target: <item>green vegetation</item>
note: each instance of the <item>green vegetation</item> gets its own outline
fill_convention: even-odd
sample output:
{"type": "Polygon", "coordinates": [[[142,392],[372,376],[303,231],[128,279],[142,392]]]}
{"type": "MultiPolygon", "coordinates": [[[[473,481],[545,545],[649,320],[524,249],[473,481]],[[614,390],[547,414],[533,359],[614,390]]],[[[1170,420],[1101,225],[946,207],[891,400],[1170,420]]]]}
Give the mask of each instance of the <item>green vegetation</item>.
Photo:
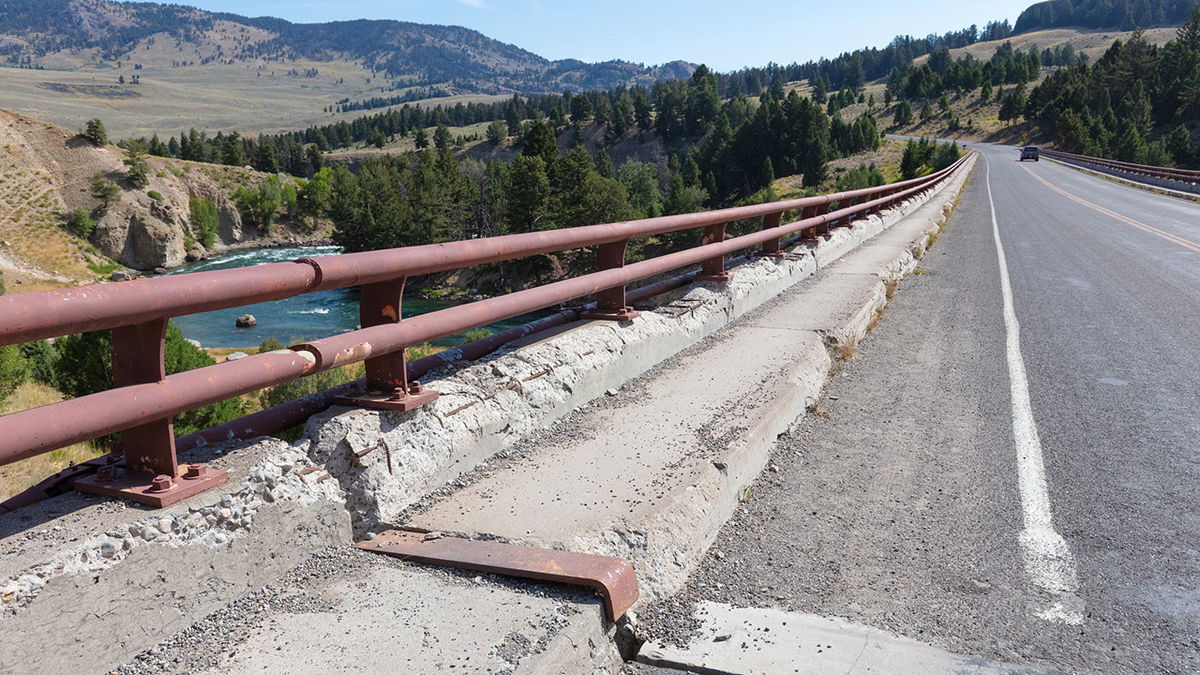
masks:
{"type": "MultiPolygon", "coordinates": [[[[15,345],[0,346],[0,404],[4,403],[17,387],[24,383],[30,377],[30,366],[19,346],[15,345]]],[[[0,277],[0,296],[6,292],[2,274],[0,277]]]]}
{"type": "MultiPolygon", "coordinates": [[[[98,331],[59,338],[51,352],[53,360],[53,367],[39,366],[34,373],[54,373],[54,383],[44,382],[56,386],[67,396],[78,397],[109,389],[113,386],[111,370],[111,331],[98,331]]],[[[175,416],[175,433],[184,435],[235,419],[243,413],[240,399],[234,398],[175,416]]],[[[215,362],[204,351],[188,343],[175,325],[168,325],[164,359],[167,375],[211,365],[215,362]]]]}
{"type": "Polygon", "coordinates": [[[127,168],[126,178],[130,185],[136,188],[145,188],[149,182],[149,167],[146,159],[147,153],[147,145],[140,141],[132,141],[126,145],[127,155],[123,162],[127,168]]]}
{"type": "Polygon", "coordinates": [[[86,239],[90,237],[96,227],[96,223],[88,211],[84,208],[80,207],[73,210],[66,217],[66,226],[69,232],[81,238],[86,239]]]}
{"type": "Polygon", "coordinates": [[[103,207],[107,208],[111,203],[117,201],[121,195],[120,187],[113,181],[109,179],[102,173],[95,173],[90,181],[90,194],[102,203],[103,207]]]}
{"type": "Polygon", "coordinates": [[[1070,2],[1039,2],[1029,7],[1020,14],[1016,22],[1015,32],[1020,33],[1057,27],[1081,27],[1097,29],[1117,29],[1128,31],[1138,27],[1144,28],[1166,25],[1177,25],[1187,19],[1192,3],[1172,0],[1074,0],[1070,2]]]}
{"type": "Polygon", "coordinates": [[[108,137],[103,122],[99,119],[93,119],[87,120],[83,135],[96,146],[102,146],[108,144],[108,137]]]}
{"type": "Polygon", "coordinates": [[[931,139],[921,138],[920,140],[907,142],[900,166],[902,178],[908,180],[932,172],[939,171],[951,165],[961,157],[961,151],[956,143],[938,143],[931,139]]]}
{"type": "Polygon", "coordinates": [[[281,208],[287,207],[289,213],[296,210],[298,202],[298,193],[291,181],[284,183],[277,176],[271,175],[255,189],[240,187],[234,194],[234,201],[244,220],[264,233],[268,232],[278,216],[281,208]]]}
{"type": "Polygon", "coordinates": [[[198,197],[189,199],[191,229],[200,244],[209,249],[215,244],[219,226],[219,219],[216,207],[210,200],[198,197]]]}
{"type": "Polygon", "coordinates": [[[160,192],[153,190],[147,191],[147,196],[155,201],[160,202],[164,199],[160,192]]]}
{"type": "Polygon", "coordinates": [[[1053,73],[1031,91],[1023,106],[1023,114],[1063,150],[1139,163],[1194,168],[1200,164],[1192,139],[1192,131],[1200,114],[1200,7],[1196,7],[1172,41],[1161,47],[1148,43],[1140,31],[1136,31],[1127,42],[1116,41],[1095,64],[1080,63],[1053,73]]]}

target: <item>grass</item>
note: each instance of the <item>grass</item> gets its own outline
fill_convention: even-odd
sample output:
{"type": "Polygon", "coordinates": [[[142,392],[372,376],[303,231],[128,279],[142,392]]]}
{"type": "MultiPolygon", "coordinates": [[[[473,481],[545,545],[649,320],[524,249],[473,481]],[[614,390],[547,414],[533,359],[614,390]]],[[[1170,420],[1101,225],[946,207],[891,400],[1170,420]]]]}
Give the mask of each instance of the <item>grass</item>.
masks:
{"type": "MultiPolygon", "coordinates": [[[[71,465],[99,456],[104,452],[87,443],[81,443],[0,467],[0,499],[5,499],[39,482],[49,476],[71,465]]],[[[33,381],[18,387],[0,407],[0,416],[61,401],[63,397],[59,392],[45,385],[33,381]]]]}

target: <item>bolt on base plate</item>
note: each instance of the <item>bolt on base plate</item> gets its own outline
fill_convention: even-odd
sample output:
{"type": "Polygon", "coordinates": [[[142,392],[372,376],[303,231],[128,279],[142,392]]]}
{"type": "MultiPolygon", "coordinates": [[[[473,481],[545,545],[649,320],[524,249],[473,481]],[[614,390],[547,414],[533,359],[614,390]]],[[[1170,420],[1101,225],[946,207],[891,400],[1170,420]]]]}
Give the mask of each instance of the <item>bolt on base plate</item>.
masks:
{"type": "Polygon", "coordinates": [[[390,392],[368,392],[360,395],[339,397],[335,399],[335,404],[368,408],[378,410],[408,412],[416,408],[436,400],[440,396],[440,392],[421,387],[419,383],[413,383],[408,392],[398,388],[390,392]]]}
{"type": "Polygon", "coordinates": [[[139,472],[126,472],[122,466],[105,466],[95,473],[72,481],[72,487],[78,491],[103,496],[129,500],[157,508],[165,507],[228,482],[228,473],[200,464],[180,465],[180,474],[175,477],[139,472]]]}

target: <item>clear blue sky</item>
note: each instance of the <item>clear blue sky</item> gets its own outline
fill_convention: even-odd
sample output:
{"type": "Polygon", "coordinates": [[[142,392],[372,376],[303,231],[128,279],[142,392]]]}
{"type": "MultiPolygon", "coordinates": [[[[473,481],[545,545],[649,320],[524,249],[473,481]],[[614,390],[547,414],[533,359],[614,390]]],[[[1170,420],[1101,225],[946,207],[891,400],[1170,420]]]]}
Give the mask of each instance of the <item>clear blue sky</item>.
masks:
{"type": "Polygon", "coordinates": [[[724,71],[751,66],[809,60],[867,46],[883,46],[896,34],[922,36],[1007,18],[1011,23],[1032,0],[928,0],[918,3],[883,0],[849,0],[826,2],[799,2],[795,0],[583,0],[176,0],[180,3],[249,16],[275,16],[297,22],[375,18],[465,26],[551,59],[578,58],[587,61],[622,59],[651,65],[678,59],[699,63],[724,71]]]}

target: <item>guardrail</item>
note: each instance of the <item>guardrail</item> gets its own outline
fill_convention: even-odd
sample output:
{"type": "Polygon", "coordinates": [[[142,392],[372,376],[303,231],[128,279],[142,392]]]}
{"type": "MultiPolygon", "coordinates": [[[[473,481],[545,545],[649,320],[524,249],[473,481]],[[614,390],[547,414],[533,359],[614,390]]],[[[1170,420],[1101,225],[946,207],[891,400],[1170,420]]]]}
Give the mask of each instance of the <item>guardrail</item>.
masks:
{"type": "Polygon", "coordinates": [[[1178,187],[1195,192],[1200,184],[1200,171],[1161,167],[1124,162],[1052,150],[1041,150],[1043,155],[1060,160],[1114,171],[1120,173],[1172,181],[1184,184],[1178,187]]]}
{"type": "MultiPolygon", "coordinates": [[[[293,426],[298,415],[311,414],[333,402],[405,412],[436,398],[438,393],[420,387],[412,366],[422,373],[446,361],[437,355],[409,365],[405,348],[512,317],[594,295],[596,303],[543,319],[541,329],[579,318],[629,320],[637,315],[630,303],[694,280],[727,281],[724,256],[760,245],[759,255],[782,257],[782,238],[799,232],[811,239],[903,201],[944,181],[966,161],[966,155],[950,167],[924,177],[873,188],[707,212],[301,260],[252,267],[94,285],[0,297],[0,345],[112,328],[112,389],[0,417],[0,466],[83,441],[121,431],[118,452],[88,464],[91,475],[71,475],[74,488],[163,507],[226,481],[226,474],[201,465],[180,466],[172,424],[173,415],[347,364],[366,362],[365,392],[355,393],[352,386],[266,411],[184,439],[189,446],[237,436],[239,428],[260,436],[293,426]],[[284,349],[166,376],[163,355],[167,321],[171,317],[280,299],[311,292],[361,285],[360,329],[284,349]],[[400,317],[404,284],[408,277],[594,246],[597,272],[410,318],[400,317]],[[702,245],[626,265],[625,252],[631,239],[697,228],[704,228],[702,245]],[[699,263],[699,271],[629,292],[625,285],[699,263]],[[725,240],[728,222],[762,217],[761,231],[725,240]],[[799,221],[781,223],[784,213],[799,211],[799,221]]],[[[534,325],[459,348],[464,356],[481,355],[534,330],[534,325]]]]}

